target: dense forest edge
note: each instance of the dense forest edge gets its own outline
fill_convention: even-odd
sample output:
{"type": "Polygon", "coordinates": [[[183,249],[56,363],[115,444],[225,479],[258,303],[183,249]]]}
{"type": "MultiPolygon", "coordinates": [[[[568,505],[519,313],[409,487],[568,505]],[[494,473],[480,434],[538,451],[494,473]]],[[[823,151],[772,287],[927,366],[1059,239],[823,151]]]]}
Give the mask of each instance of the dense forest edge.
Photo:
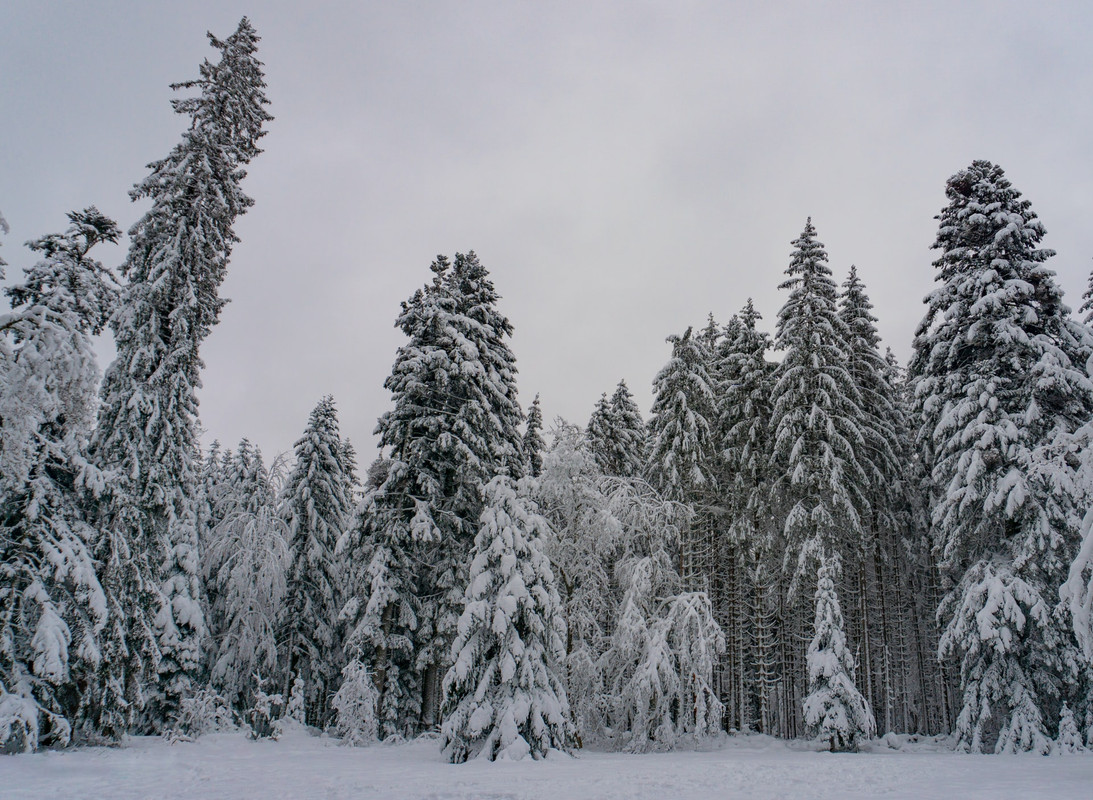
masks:
{"type": "Polygon", "coordinates": [[[329,396],[319,399],[290,457],[267,461],[252,441],[202,450],[199,438],[200,349],[227,303],[219,294],[237,238],[232,225],[254,204],[241,187],[270,117],[256,31],[245,17],[228,38],[208,37],[214,52],[171,103],[187,125],[178,142],[130,192],[151,207],[128,232],[129,251],[116,272],[91,256],[95,245],[122,239],[117,224],[92,206],[69,213],[67,229],[27,242],[35,260],[6,291],[11,305],[0,325],[0,753],[122,741],[134,733],[188,740],[210,731],[243,728],[254,738],[277,737],[290,728],[325,731],[353,746],[434,734],[449,761],[534,757],[589,746],[637,752],[683,747],[728,731],[813,739],[834,751],[851,751],[884,732],[949,736],[960,751],[1062,753],[1093,748],[1093,280],[1076,317],[1062,299],[1039,218],[998,165],[980,159],[948,178],[934,245],[935,281],[906,366],[883,351],[865,281],[855,266],[838,282],[811,218],[793,242],[772,334],[749,299],[724,325],[711,318],[667,339],[672,355],[654,379],[654,403],[646,421],[624,380],[600,397],[586,425],[545,419],[538,394],[525,411],[519,400],[512,331],[489,273],[473,251],[437,257],[394,321],[405,337],[384,384],[392,402],[375,427],[381,451],[362,468],[329,396]],[[118,356],[100,374],[93,339],[110,331],[118,356]]]}

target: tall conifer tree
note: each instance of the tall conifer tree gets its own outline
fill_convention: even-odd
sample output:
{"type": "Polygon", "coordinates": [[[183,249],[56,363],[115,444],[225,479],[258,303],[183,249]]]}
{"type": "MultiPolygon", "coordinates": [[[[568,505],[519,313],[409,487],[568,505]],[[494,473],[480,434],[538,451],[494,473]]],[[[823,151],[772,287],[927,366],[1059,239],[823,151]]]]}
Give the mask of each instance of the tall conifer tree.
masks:
{"type": "Polygon", "coordinates": [[[527,416],[525,432],[523,439],[523,447],[527,463],[527,473],[533,477],[537,477],[542,469],[543,452],[545,445],[542,436],[543,419],[538,393],[529,408],[527,416]]]}
{"type": "Polygon", "coordinates": [[[860,537],[860,510],[864,503],[864,474],[856,456],[863,439],[858,423],[861,417],[860,394],[847,367],[849,330],[836,312],[836,287],[827,264],[827,254],[809,218],[800,237],[795,242],[787,279],[780,287],[791,292],[778,315],[777,347],[786,353],[778,369],[772,399],[773,453],[777,472],[773,488],[789,507],[784,526],[787,563],[795,582],[807,573],[811,558],[818,557],[822,546],[837,554],[860,537]]]}
{"type": "Polygon", "coordinates": [[[949,203],[938,216],[936,289],[927,298],[927,312],[916,333],[912,364],[920,447],[928,456],[932,479],[934,544],[944,573],[953,584],[938,613],[945,625],[940,651],[960,660],[963,707],[956,722],[960,746],[973,751],[1048,750],[1061,696],[1071,682],[1076,646],[1071,632],[1051,610],[1059,603],[1058,589],[1079,546],[1080,490],[1073,481],[1075,462],[1061,445],[1093,414],[1093,388],[1083,368],[1091,351],[1088,329],[1071,320],[1052,271],[1044,265],[1054,251],[1039,247],[1045,230],[1027,200],[1011,185],[1000,166],[977,160],[950,178],[945,189],[949,203]]]}
{"type": "Polygon", "coordinates": [[[466,570],[482,506],[481,488],[496,474],[519,478],[525,470],[520,426],[523,416],[516,399],[515,360],[507,341],[513,329],[496,308],[498,294],[474,252],[456,255],[453,263],[441,255],[432,266],[434,280],[405,303],[397,324],[411,340],[400,349],[386,386],[393,394],[394,408],[382,417],[376,429],[389,458],[383,482],[370,497],[358,525],[373,543],[372,560],[360,609],[349,639],[350,649],[369,649],[378,666],[381,734],[406,733],[436,722],[441,685],[462,604],[466,570]]]}
{"type": "MultiPolygon", "coordinates": [[[[102,405],[92,451],[99,466],[112,471],[111,494],[99,524],[103,534],[97,555],[104,566],[104,585],[126,622],[122,640],[113,644],[110,682],[122,674],[126,689],[102,700],[103,705],[124,707],[126,720],[144,703],[143,685],[159,670],[149,722],[156,728],[184,696],[199,665],[205,623],[200,603],[195,503],[197,472],[197,390],[200,385],[200,345],[216,323],[225,301],[218,294],[236,237],[231,224],[254,203],[240,189],[245,165],[259,152],[257,142],[268,119],[261,64],[255,57],[258,36],[246,17],[225,41],[208,35],[221,59],[201,64],[199,78],[174,87],[196,89],[198,95],[173,102],[176,111],[191,121],[180,142],[165,158],[150,165],[151,174],[131,191],[134,200],[150,199],[152,207],[130,231],[131,245],[121,272],[128,278],[120,310],[111,320],[119,355],[105,375],[102,405]]],[[[116,734],[118,725],[101,725],[116,734]]]]}
{"type": "Polygon", "coordinates": [[[321,727],[325,721],[329,699],[333,695],[342,667],[341,643],[337,635],[336,623],[343,604],[342,589],[342,569],[335,555],[337,543],[350,520],[352,480],[339,430],[333,397],[323,398],[311,413],[304,435],[295,444],[295,463],[286,483],[284,499],[289,551],[289,564],[279,637],[284,654],[281,659],[286,690],[294,677],[303,680],[305,708],[308,723],[321,727]]]}
{"type": "MultiPolygon", "coordinates": [[[[686,504],[697,512],[703,510],[709,498],[716,490],[715,450],[713,436],[716,404],[708,368],[708,351],[701,341],[693,336],[689,327],[682,337],[673,335],[666,340],[672,345],[672,357],[654,379],[655,396],[650,417],[650,455],[648,469],[651,481],[668,499],[686,504]]],[[[680,571],[686,588],[694,590],[702,587],[702,576],[710,562],[710,543],[704,514],[697,513],[685,532],[680,554],[680,571]]]]}

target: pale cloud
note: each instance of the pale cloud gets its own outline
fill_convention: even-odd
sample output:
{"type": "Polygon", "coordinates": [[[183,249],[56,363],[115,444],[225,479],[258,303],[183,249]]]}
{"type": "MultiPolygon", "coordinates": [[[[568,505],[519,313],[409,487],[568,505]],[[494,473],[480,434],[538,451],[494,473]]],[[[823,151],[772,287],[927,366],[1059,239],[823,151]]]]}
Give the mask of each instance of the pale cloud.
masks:
{"type": "Polygon", "coordinates": [[[814,4],[640,3],[323,3],[232,3],[15,3],[0,31],[0,205],[13,229],[3,248],[10,278],[29,257],[16,244],[64,225],[64,211],[94,203],[127,228],[144,209],[128,203],[126,191],[178,138],[181,120],[170,113],[168,83],[191,77],[207,53],[204,30],[226,35],[246,12],[261,34],[274,121],[245,186],[258,203],[236,226],[241,238],[223,292],[233,300],[204,348],[203,422],[211,436],[233,443],[246,434],[270,452],[290,447],[320,395],[335,393],[344,428],[368,460],[374,419],[389,405],[383,383],[402,338],[392,325],[400,302],[426,279],[434,255],[475,248],[491,272],[513,324],[523,400],[542,392],[545,411],[583,423],[597,397],[625,376],[647,410],[651,379],[669,354],[663,338],[713,314],[723,322],[752,295],[772,331],[791,242],[812,215],[839,281],[855,262],[873,297],[885,342],[904,358],[932,278],[930,250],[946,177],[978,157],[999,162],[1044,220],[1068,301],[1077,306],[1093,256],[1093,164],[1088,155],[1088,131],[1093,129],[1093,57],[1085,41],[1092,15],[1082,3],[1031,6],[1015,3],[814,4]]]}

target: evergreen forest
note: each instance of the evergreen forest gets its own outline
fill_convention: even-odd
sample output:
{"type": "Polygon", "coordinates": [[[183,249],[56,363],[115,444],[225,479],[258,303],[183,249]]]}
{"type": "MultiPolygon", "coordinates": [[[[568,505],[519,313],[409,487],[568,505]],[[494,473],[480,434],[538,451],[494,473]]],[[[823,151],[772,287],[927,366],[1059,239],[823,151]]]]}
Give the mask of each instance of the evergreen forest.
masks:
{"type": "Polygon", "coordinates": [[[121,242],[122,230],[93,206],[67,213],[67,227],[29,242],[28,264],[5,290],[11,307],[0,316],[0,753],[122,741],[135,733],[185,739],[240,726],[255,738],[276,737],[292,726],[331,734],[352,745],[433,735],[448,760],[540,757],[585,747],[641,752],[691,746],[706,737],[750,731],[848,752],[886,732],[948,736],[965,753],[1068,752],[1093,748],[1093,281],[1075,313],[1064,301],[1039,217],[998,165],[979,159],[947,178],[933,245],[934,280],[905,365],[882,345],[862,268],[834,269],[811,218],[789,244],[777,316],[767,322],[747,297],[733,316],[671,333],[647,418],[625,382],[610,375],[587,420],[550,419],[538,395],[522,406],[511,321],[500,310],[500,291],[473,250],[435,258],[392,319],[404,337],[384,382],[391,402],[375,426],[379,452],[360,454],[341,432],[334,398],[319,398],[290,454],[269,458],[249,439],[202,447],[198,409],[203,343],[228,307],[220,292],[238,236],[232,226],[254,203],[242,187],[271,117],[256,31],[245,17],[227,39],[208,35],[212,53],[172,103],[184,132],[130,192],[148,208],[128,232],[128,253],[115,269],[95,259],[95,245],[121,242]],[[100,372],[94,341],[110,334],[117,357],[100,372]]]}

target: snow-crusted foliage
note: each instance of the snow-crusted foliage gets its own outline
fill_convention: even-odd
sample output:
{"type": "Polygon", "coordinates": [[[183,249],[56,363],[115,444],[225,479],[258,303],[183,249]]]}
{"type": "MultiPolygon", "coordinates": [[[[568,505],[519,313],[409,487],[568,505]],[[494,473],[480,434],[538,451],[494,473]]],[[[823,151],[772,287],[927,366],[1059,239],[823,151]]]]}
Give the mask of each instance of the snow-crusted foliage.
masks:
{"type": "Polygon", "coordinates": [[[236,717],[229,703],[217,692],[208,688],[201,688],[181,700],[179,709],[165,730],[165,735],[172,741],[191,741],[208,733],[232,731],[237,728],[236,717]]]}
{"type": "Polygon", "coordinates": [[[581,432],[577,427],[558,419],[554,424],[551,447],[544,457],[535,492],[537,503],[550,524],[550,535],[544,540],[544,549],[551,561],[561,599],[566,628],[565,685],[580,742],[584,744],[603,735],[608,707],[605,685],[603,656],[608,644],[608,631],[616,611],[611,571],[618,544],[620,525],[608,509],[609,501],[604,492],[604,480],[581,432]]]}
{"type": "Polygon", "coordinates": [[[1042,685],[1028,650],[1032,643],[1027,631],[1035,626],[1048,627],[1050,611],[1035,588],[1020,577],[1005,558],[978,561],[966,571],[960,584],[946,596],[939,613],[948,623],[940,642],[941,657],[961,655],[961,684],[964,695],[963,707],[956,721],[956,731],[961,749],[976,753],[993,746],[995,753],[1031,750],[1046,754],[1050,747],[1037,697],[1042,685]]]}
{"type": "Polygon", "coordinates": [[[286,483],[283,500],[289,546],[289,565],[279,630],[282,663],[287,675],[295,675],[304,683],[309,723],[321,727],[326,723],[329,699],[335,689],[343,660],[337,620],[343,605],[343,569],[335,554],[338,540],[351,522],[352,504],[352,470],[346,463],[333,398],[328,396],[322,399],[312,412],[304,435],[295,443],[295,463],[286,483]]]}
{"type": "Polygon", "coordinates": [[[87,255],[96,242],[117,240],[118,227],[93,207],[68,214],[71,225],[65,233],[47,236],[27,244],[42,259],[26,270],[23,283],[7,288],[13,311],[0,317],[0,693],[19,734],[0,735],[0,741],[13,736],[28,750],[43,744],[67,744],[102,655],[101,634],[107,620],[107,603],[92,554],[95,534],[84,520],[82,491],[92,496],[102,489],[103,476],[86,461],[85,450],[95,413],[98,372],[91,336],[100,331],[115,302],[116,290],[111,273],[87,255]]]}
{"type": "Polygon", "coordinates": [[[1052,750],[1052,754],[1068,754],[1085,752],[1086,748],[1072,712],[1068,705],[1064,702],[1061,709],[1057,736],[1052,750]]]}
{"type": "Polygon", "coordinates": [[[624,553],[617,563],[618,581],[624,589],[617,623],[605,656],[608,692],[611,701],[610,718],[615,744],[633,752],[671,748],[685,737],[696,738],[719,730],[723,707],[711,688],[717,657],[724,649],[724,635],[714,619],[706,592],[681,592],[682,580],[675,566],[681,532],[688,523],[686,506],[664,498],[642,481],[618,481],[611,496],[609,508],[622,527],[624,553]]]}
{"type": "MultiPolygon", "coordinates": [[[[716,493],[716,450],[713,437],[716,409],[712,380],[707,370],[711,354],[701,339],[693,336],[689,327],[682,337],[671,335],[667,340],[672,346],[672,357],[654,379],[654,397],[649,425],[650,435],[648,474],[653,485],[670,500],[689,504],[693,512],[706,505],[704,494],[716,493]]],[[[695,589],[708,584],[708,567],[713,561],[712,550],[703,517],[692,513],[693,524],[684,529],[680,547],[680,570],[687,588],[695,589]]]]}
{"type": "Polygon", "coordinates": [[[455,764],[475,757],[519,759],[529,755],[539,760],[553,750],[568,751],[574,739],[562,677],[565,629],[563,613],[549,561],[543,551],[543,539],[549,535],[548,524],[525,493],[526,488],[501,475],[487,483],[483,508],[456,638],[452,648],[452,665],[444,679],[445,711],[441,742],[445,754],[455,764]]]}
{"type": "Polygon", "coordinates": [[[285,707],[283,721],[290,721],[298,725],[304,725],[306,721],[305,696],[305,688],[303,679],[297,676],[292,681],[288,701],[285,707]]]}
{"type": "Polygon", "coordinates": [[[775,365],[765,359],[771,344],[769,335],[757,328],[761,316],[750,300],[726,328],[726,334],[719,351],[719,414],[718,427],[728,481],[726,486],[730,521],[729,534],[735,542],[747,542],[752,548],[763,548],[763,543],[759,541],[769,505],[769,490],[766,483],[770,459],[769,425],[772,411],[770,403],[774,384],[773,377],[775,365]]]}
{"type": "Polygon", "coordinates": [[[353,746],[363,746],[376,741],[378,730],[376,708],[378,697],[373,677],[367,666],[357,659],[351,659],[342,670],[342,682],[330,705],[335,712],[334,733],[341,739],[343,744],[353,746]]]}
{"type": "MultiPolygon", "coordinates": [[[[197,90],[197,95],[174,101],[173,107],[190,122],[180,141],[166,157],[149,165],[150,174],[130,192],[134,200],[151,200],[151,207],[130,231],[130,250],[121,270],[128,279],[118,311],[110,320],[119,355],[104,377],[103,402],[92,448],[96,464],[115,473],[99,527],[104,531],[98,556],[107,565],[102,582],[128,623],[112,647],[119,660],[111,668],[137,686],[151,679],[153,666],[159,669],[150,721],[153,727],[176,707],[200,668],[202,640],[207,633],[200,600],[197,518],[197,388],[200,383],[200,345],[215,324],[226,301],[218,296],[236,236],[231,225],[254,202],[239,189],[246,165],[259,150],[256,145],[268,116],[260,61],[255,58],[258,36],[245,17],[228,39],[208,38],[221,57],[217,63],[203,62],[198,79],[174,86],[197,90]],[[149,628],[157,639],[150,645],[144,640],[149,628]],[[151,658],[134,657],[143,651],[151,658]]],[[[140,705],[139,693],[125,700],[140,705]]]]}
{"type": "Polygon", "coordinates": [[[40,719],[44,717],[52,723],[51,716],[47,710],[43,710],[39,703],[21,695],[8,692],[0,684],[0,755],[31,752],[38,748],[40,719]]]}
{"type": "Polygon", "coordinates": [[[269,683],[269,679],[264,679],[256,672],[252,677],[253,687],[253,701],[251,707],[245,712],[245,719],[249,727],[248,736],[253,739],[279,738],[282,732],[280,723],[285,704],[283,695],[279,693],[270,694],[264,691],[264,686],[269,683]]]}
{"type": "Polygon", "coordinates": [[[543,418],[538,393],[529,408],[527,415],[525,431],[522,442],[524,454],[527,461],[527,474],[533,477],[539,476],[542,466],[542,461],[545,444],[542,437],[543,418]]]}
{"type": "Polygon", "coordinates": [[[861,417],[858,424],[862,437],[857,460],[865,471],[869,506],[879,524],[881,515],[885,517],[884,526],[894,527],[892,516],[899,496],[901,470],[896,454],[898,450],[895,392],[888,378],[890,370],[879,348],[880,339],[875,326],[877,320],[872,313],[872,306],[855,266],[851,267],[839,298],[839,314],[848,335],[846,345],[849,372],[860,396],[861,417]]]}
{"type": "Polygon", "coordinates": [[[692,336],[692,329],[688,328],[682,337],[673,335],[666,340],[672,345],[672,357],[654,379],[654,400],[650,421],[650,472],[654,484],[672,500],[683,501],[694,488],[704,486],[712,482],[710,463],[712,450],[711,427],[715,404],[711,380],[706,368],[707,358],[700,340],[692,336]]]}
{"type": "Polygon", "coordinates": [[[646,429],[639,410],[624,380],[620,381],[610,399],[604,394],[597,403],[586,429],[589,448],[601,471],[608,476],[628,478],[643,474],[645,468],[646,448],[646,429]]]}
{"type": "MultiPolygon", "coordinates": [[[[939,214],[937,288],[927,298],[927,312],[916,333],[912,365],[920,448],[928,456],[933,488],[933,537],[943,568],[955,586],[942,608],[947,652],[960,658],[964,703],[958,722],[961,747],[1046,750],[1045,721],[1055,717],[1058,695],[1070,680],[1077,647],[1062,615],[1050,614],[1080,543],[1079,524],[1087,492],[1074,482],[1075,457],[1065,445],[1093,413],[1093,387],[1083,368],[1093,348],[1088,330],[1071,320],[1053,273],[1043,265],[1054,252],[1038,247],[1045,230],[1030,207],[995,164],[979,160],[947,181],[948,206],[939,214]],[[1001,608],[1021,609],[1021,623],[1013,611],[1008,641],[995,636],[997,626],[966,621],[994,597],[1001,608]]],[[[996,612],[986,610],[982,618],[994,621],[996,612]]]]}
{"type": "Polygon", "coordinates": [[[287,530],[278,501],[281,466],[277,460],[267,471],[260,452],[244,439],[240,444],[230,466],[230,492],[222,497],[219,512],[221,520],[214,532],[214,541],[207,554],[204,573],[216,599],[211,615],[220,623],[211,636],[212,655],[211,682],[234,707],[246,701],[255,688],[253,681],[256,673],[277,674],[277,622],[280,616],[285,590],[288,557],[287,530]]]}
{"type": "Polygon", "coordinates": [[[382,733],[409,732],[436,723],[440,688],[463,599],[467,565],[482,507],[481,487],[495,475],[521,476],[525,468],[520,428],[523,417],[516,399],[515,359],[508,345],[512,325],[496,309],[498,296],[487,273],[473,253],[455,255],[454,263],[440,255],[432,267],[434,280],[405,303],[397,324],[408,337],[385,384],[393,394],[394,408],[382,416],[376,428],[389,459],[384,482],[369,497],[358,520],[360,542],[371,537],[372,561],[364,586],[355,587],[362,594],[347,645],[357,647],[375,666],[379,682],[382,733]]]}
{"type": "Polygon", "coordinates": [[[800,237],[793,242],[794,249],[782,288],[790,292],[779,313],[776,346],[786,353],[776,372],[771,423],[775,476],[773,490],[789,510],[784,517],[785,565],[792,575],[791,594],[823,547],[839,552],[855,542],[860,534],[860,511],[865,503],[862,491],[865,476],[855,454],[863,439],[857,423],[861,419],[860,394],[847,366],[849,331],[837,312],[835,286],[823,244],[815,239],[816,231],[809,218],[800,237]]]}
{"type": "Polygon", "coordinates": [[[666,632],[666,638],[673,655],[678,683],[677,693],[678,703],[676,726],[677,733],[697,739],[720,731],[723,708],[714,687],[714,674],[718,658],[725,648],[724,634],[714,617],[710,601],[706,592],[684,592],[671,599],[662,625],[666,632]]]}
{"type": "Polygon", "coordinates": [[[647,440],[646,427],[638,407],[625,381],[620,380],[610,400],[612,431],[610,439],[610,455],[606,474],[624,478],[636,477],[644,471],[647,440]]]}
{"type": "Polygon", "coordinates": [[[876,736],[876,727],[872,711],[855,685],[855,669],[854,658],[846,640],[842,614],[835,586],[840,568],[838,556],[821,556],[815,598],[814,634],[807,653],[809,693],[804,702],[804,713],[809,735],[824,743],[833,751],[853,750],[860,741],[876,736]]]}
{"type": "Polygon", "coordinates": [[[1070,615],[1075,636],[1086,660],[1093,663],[1093,507],[1086,512],[1081,525],[1082,543],[1079,551],[1071,563],[1067,579],[1060,591],[1060,598],[1066,605],[1066,609],[1070,615]]]}

